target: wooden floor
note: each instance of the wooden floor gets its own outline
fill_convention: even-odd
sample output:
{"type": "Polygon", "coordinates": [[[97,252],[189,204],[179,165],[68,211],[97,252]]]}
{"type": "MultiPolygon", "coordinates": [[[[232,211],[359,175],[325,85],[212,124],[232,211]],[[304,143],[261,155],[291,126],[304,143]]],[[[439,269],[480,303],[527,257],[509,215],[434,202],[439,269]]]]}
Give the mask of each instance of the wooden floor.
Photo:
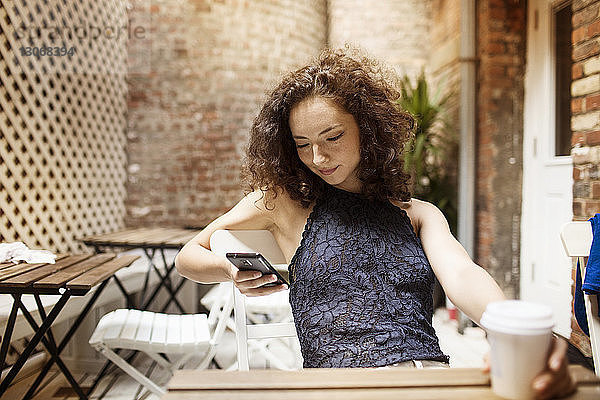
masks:
{"type": "MultiPolygon", "coordinates": [[[[488,350],[488,345],[482,330],[475,327],[467,327],[463,335],[458,333],[456,321],[448,319],[447,311],[439,308],[434,317],[434,326],[439,337],[442,350],[450,356],[451,367],[481,367],[483,363],[483,356],[488,350]]],[[[91,399],[98,400],[102,399],[109,400],[159,400],[158,396],[148,393],[144,390],[140,390],[140,386],[131,378],[123,373],[106,377],[92,395],[91,399]]],[[[54,380],[35,399],[40,400],[69,400],[78,398],[69,388],[61,374],[57,374],[54,380]]],[[[217,355],[217,362],[222,366],[230,365],[234,359],[235,350],[234,338],[232,332],[227,332],[220,350],[217,355]]],[[[165,382],[169,378],[157,368],[152,373],[151,378],[159,383],[165,382]]],[[[149,359],[141,359],[138,367],[144,372],[150,367],[151,363],[149,359]]],[[[79,376],[80,385],[85,386],[91,384],[91,377],[79,376]]],[[[257,368],[263,368],[267,367],[264,360],[254,360],[253,366],[257,368]]],[[[281,357],[294,357],[290,354],[284,354],[287,350],[282,347],[281,352],[281,357]]],[[[7,392],[7,398],[20,398],[17,393],[9,395],[7,392]]]]}

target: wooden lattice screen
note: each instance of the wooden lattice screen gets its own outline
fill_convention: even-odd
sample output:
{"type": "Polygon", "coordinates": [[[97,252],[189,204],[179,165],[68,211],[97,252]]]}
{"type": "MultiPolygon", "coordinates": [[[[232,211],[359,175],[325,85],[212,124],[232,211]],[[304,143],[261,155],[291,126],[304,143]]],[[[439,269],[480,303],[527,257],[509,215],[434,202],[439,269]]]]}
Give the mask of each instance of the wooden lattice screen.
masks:
{"type": "Polygon", "coordinates": [[[24,241],[28,246],[62,252],[84,250],[77,237],[118,229],[123,224],[126,172],[126,107],[127,33],[116,36],[115,28],[127,25],[126,2],[117,0],[67,0],[55,1],[33,0],[17,0],[0,2],[0,242],[24,241]],[[45,46],[74,48],[74,55],[35,55],[33,48],[45,46]],[[28,49],[20,47],[30,47],[33,55],[26,55],[28,49]]]}

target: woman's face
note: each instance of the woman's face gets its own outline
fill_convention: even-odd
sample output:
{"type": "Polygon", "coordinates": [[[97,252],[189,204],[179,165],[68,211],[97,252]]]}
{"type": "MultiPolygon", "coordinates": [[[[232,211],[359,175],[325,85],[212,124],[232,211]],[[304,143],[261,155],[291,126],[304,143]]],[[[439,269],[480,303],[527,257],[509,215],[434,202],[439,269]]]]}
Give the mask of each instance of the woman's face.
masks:
{"type": "Polygon", "coordinates": [[[360,192],[362,185],[357,176],[357,169],[360,159],[360,140],[359,129],[353,116],[343,110],[332,101],[321,97],[312,97],[302,101],[291,109],[289,120],[289,124],[300,160],[312,171],[329,184],[344,190],[354,192],[360,192]]]}

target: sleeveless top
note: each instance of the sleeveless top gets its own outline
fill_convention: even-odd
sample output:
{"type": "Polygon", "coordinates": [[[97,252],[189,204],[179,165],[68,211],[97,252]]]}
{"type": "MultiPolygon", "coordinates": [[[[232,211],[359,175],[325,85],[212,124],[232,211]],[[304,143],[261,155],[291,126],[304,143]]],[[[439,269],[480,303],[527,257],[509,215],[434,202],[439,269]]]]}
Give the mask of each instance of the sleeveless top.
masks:
{"type": "Polygon", "coordinates": [[[434,360],[448,362],[449,357],[442,353],[432,323],[434,274],[405,211],[388,202],[368,200],[363,195],[349,192],[327,185],[324,194],[317,200],[304,228],[300,245],[290,263],[290,302],[304,360],[304,367],[372,367],[389,365],[409,360],[434,360]]]}

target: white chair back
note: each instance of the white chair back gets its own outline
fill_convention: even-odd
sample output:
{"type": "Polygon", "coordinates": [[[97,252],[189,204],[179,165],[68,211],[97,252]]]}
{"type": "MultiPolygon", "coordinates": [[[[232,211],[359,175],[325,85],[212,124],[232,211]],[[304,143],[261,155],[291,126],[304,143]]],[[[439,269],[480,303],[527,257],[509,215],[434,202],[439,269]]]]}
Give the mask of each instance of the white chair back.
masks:
{"type": "MultiPolygon", "coordinates": [[[[217,230],[211,235],[210,242],[211,251],[224,256],[228,252],[259,252],[273,265],[286,263],[285,258],[271,232],[264,230],[217,230]]],[[[234,299],[234,313],[236,332],[238,370],[249,370],[248,349],[248,339],[283,338],[296,338],[296,331],[293,322],[287,322],[263,324],[247,324],[246,297],[233,285],[234,299]]],[[[263,346],[259,346],[263,355],[267,357],[274,367],[281,369],[293,369],[283,363],[263,346]]]]}
{"type": "MultiPolygon", "coordinates": [[[[593,236],[590,221],[575,221],[563,225],[560,235],[565,251],[568,256],[578,260],[582,280],[585,276],[585,257],[589,256],[593,236]]],[[[591,296],[584,293],[584,300],[590,336],[590,340],[595,370],[595,374],[600,376],[600,317],[598,317],[598,305],[597,296],[593,295],[591,296]]]]}

